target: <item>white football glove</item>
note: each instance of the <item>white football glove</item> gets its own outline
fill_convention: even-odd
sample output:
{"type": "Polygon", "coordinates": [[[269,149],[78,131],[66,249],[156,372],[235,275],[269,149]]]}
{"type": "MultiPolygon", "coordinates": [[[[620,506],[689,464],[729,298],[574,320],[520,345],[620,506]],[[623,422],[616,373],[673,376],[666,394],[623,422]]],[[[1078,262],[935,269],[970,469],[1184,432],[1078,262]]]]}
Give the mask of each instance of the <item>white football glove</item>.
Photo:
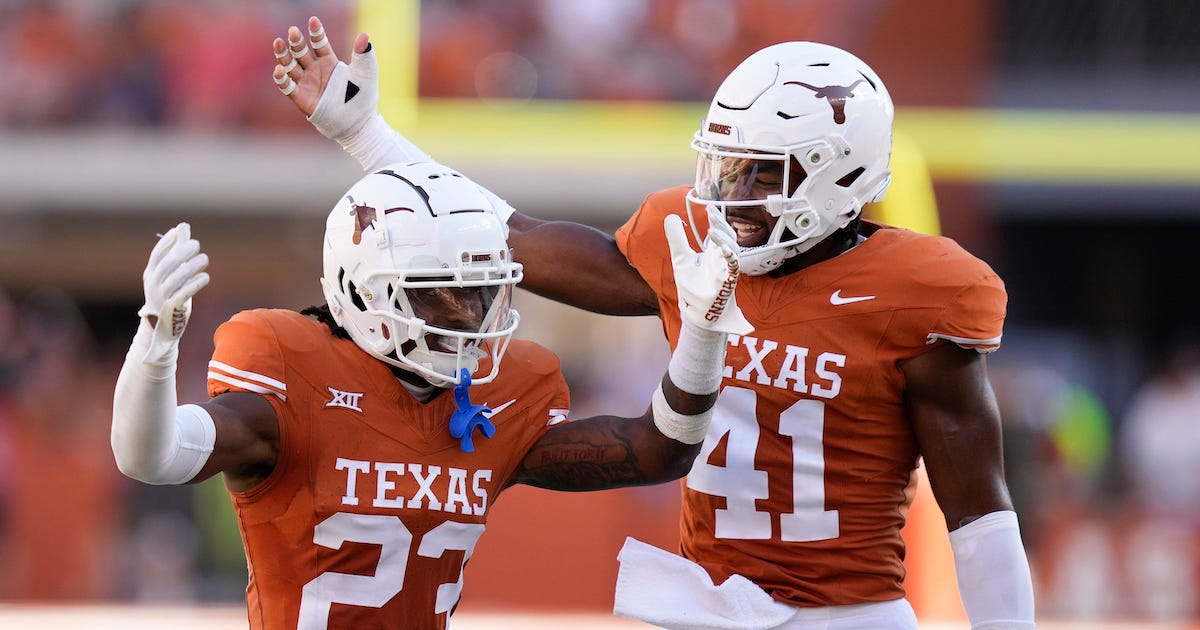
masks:
{"type": "Polygon", "coordinates": [[[705,330],[742,335],[752,332],[754,328],[746,319],[736,302],[735,290],[739,274],[736,234],[720,214],[709,212],[710,229],[699,253],[693,250],[686,235],[681,218],[677,215],[668,215],[663,224],[670,250],[681,314],[685,321],[705,330]]]}
{"type": "Polygon", "coordinates": [[[173,364],[179,340],[187,324],[191,308],[191,298],[210,281],[210,277],[205,271],[209,261],[207,255],[200,252],[200,243],[191,237],[190,224],[182,222],[162,236],[153,249],[143,275],[145,303],[138,312],[139,317],[145,318],[154,330],[153,338],[143,359],[144,363],[159,364],[169,361],[173,364]]]}
{"type": "Polygon", "coordinates": [[[308,119],[322,135],[339,142],[346,141],[362,129],[376,113],[379,99],[378,78],[378,65],[372,44],[363,54],[352,52],[350,65],[339,61],[332,72],[315,109],[308,119]]]}

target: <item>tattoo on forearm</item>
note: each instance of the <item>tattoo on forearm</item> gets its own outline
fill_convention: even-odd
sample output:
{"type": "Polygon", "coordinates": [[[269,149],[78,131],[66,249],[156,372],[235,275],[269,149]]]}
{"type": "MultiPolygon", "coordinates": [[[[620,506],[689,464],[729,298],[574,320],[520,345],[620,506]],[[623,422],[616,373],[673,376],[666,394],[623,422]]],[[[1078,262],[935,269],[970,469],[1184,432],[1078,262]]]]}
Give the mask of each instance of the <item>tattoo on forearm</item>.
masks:
{"type": "MultiPolygon", "coordinates": [[[[535,454],[535,466],[548,466],[567,463],[608,461],[615,458],[620,459],[611,446],[600,446],[583,443],[577,444],[561,444],[556,448],[540,449],[535,454]]],[[[625,453],[626,458],[631,453],[625,453]]]]}
{"type": "Polygon", "coordinates": [[[681,449],[671,444],[672,440],[664,440],[651,435],[637,421],[614,418],[599,418],[562,425],[548,432],[528,454],[514,481],[548,489],[567,491],[585,491],[662,482],[680,476],[674,473],[682,459],[681,449]]]}
{"type": "Polygon", "coordinates": [[[634,485],[641,485],[647,483],[646,478],[634,466],[605,466],[588,463],[579,464],[559,464],[541,467],[530,471],[536,480],[530,483],[541,488],[566,491],[586,491],[634,485]]]}

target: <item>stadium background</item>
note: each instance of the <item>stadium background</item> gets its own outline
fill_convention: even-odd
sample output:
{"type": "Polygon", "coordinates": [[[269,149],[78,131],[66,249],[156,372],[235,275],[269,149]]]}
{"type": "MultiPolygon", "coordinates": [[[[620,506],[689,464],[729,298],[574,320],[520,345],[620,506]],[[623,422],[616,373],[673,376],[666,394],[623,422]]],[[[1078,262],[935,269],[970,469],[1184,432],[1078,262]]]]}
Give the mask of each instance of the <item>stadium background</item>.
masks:
{"type": "MultiPolygon", "coordinates": [[[[884,77],[898,106],[897,130],[929,169],[943,231],[994,266],[1007,281],[1011,306],[1004,346],[989,363],[1004,414],[1008,473],[1035,575],[1040,619],[1192,627],[1200,613],[1200,306],[1195,277],[1200,261],[1200,4],[1174,1],[816,0],[526,0],[413,2],[105,0],[0,0],[0,249],[0,623],[6,627],[98,625],[115,613],[126,628],[164,609],[57,608],[61,605],[217,605],[236,626],[246,568],[223,489],[217,480],[186,489],[144,487],[118,475],[106,443],[112,386],[140,304],[140,271],[156,233],[186,218],[212,257],[213,281],[198,300],[180,366],[181,399],[201,399],[212,329],[237,309],[266,305],[297,308],[319,301],[320,238],[325,212],[359,172],[353,161],[312,131],[271,83],[270,39],[312,14],[321,15],[344,57],[362,9],[390,77],[384,103],[389,119],[439,159],[478,179],[531,215],[576,219],[614,230],[650,190],[690,181],[694,159],[686,145],[718,81],[744,56],[766,44],[791,39],[821,40],[856,51],[884,77]]],[[[519,488],[504,495],[467,573],[463,626],[497,612],[601,614],[610,607],[616,552],[626,534],[670,548],[675,538],[676,486],[572,496],[519,488]]],[[[557,350],[573,388],[575,414],[640,411],[667,356],[656,321],[585,315],[522,293],[523,335],[557,350]]],[[[957,625],[961,619],[944,532],[927,496],[920,498],[908,531],[911,599],[923,620],[957,625]]],[[[909,157],[904,182],[920,186],[923,164],[909,157]]]]}

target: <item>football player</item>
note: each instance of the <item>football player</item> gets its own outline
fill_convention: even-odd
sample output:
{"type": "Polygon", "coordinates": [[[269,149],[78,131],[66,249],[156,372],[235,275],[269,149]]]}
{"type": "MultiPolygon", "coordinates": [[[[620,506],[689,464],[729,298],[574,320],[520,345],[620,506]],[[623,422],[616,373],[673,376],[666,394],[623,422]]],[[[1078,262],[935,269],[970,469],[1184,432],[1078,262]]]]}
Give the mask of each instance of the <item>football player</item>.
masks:
{"type": "Polygon", "coordinates": [[[570,401],[556,355],[532,342],[511,339],[520,317],[510,306],[511,292],[522,276],[522,265],[512,260],[503,225],[489,199],[459,173],[430,161],[379,168],[350,188],[329,214],[324,240],[324,305],[299,312],[261,308],[236,314],[215,332],[206,403],[178,405],[175,381],[178,344],[188,320],[192,296],[208,283],[207,258],[185,222],[168,231],[154,247],[144,274],[145,306],[115,389],[111,445],[122,473],[149,484],[192,484],[222,472],[238,518],[249,566],[248,614],[253,629],[394,628],[442,629],[460,597],[464,570],[498,494],[515,483],[575,492],[658,483],[683,477],[704,440],[719,382],[728,332],[750,332],[730,293],[738,280],[735,236],[728,227],[714,231],[700,252],[692,249],[678,217],[663,224],[674,251],[684,324],[680,342],[645,414],[639,418],[597,417],[565,423],[570,401]]]}
{"type": "MultiPolygon", "coordinates": [[[[949,240],[862,220],[862,206],[882,199],[889,187],[893,105],[885,85],[870,67],[844,50],[816,43],[788,42],[761,49],[736,67],[721,84],[691,145],[699,154],[694,184],[653,193],[614,237],[576,223],[536,220],[498,201],[510,229],[510,241],[528,270],[522,287],[595,312],[660,315],[672,348],[683,340],[676,304],[683,288],[668,272],[669,244],[658,227],[669,216],[684,220],[697,244],[715,227],[710,216],[725,217],[735,231],[742,267],[737,299],[756,332],[730,336],[721,393],[705,443],[683,485],[681,557],[631,541],[622,552],[615,607],[618,613],[672,628],[916,628],[915,616],[905,597],[902,530],[919,459],[923,459],[934,495],[946,518],[962,603],[974,628],[1023,629],[1034,627],[1033,583],[1004,477],[998,409],[987,376],[985,355],[999,347],[1007,299],[1002,281],[989,266],[949,240]]],[[[366,33],[355,38],[350,65],[338,61],[317,18],[309,18],[307,39],[296,26],[274,42],[276,84],[323,134],[335,140],[365,167],[426,154],[391,129],[376,110],[378,67],[366,33]]]]}

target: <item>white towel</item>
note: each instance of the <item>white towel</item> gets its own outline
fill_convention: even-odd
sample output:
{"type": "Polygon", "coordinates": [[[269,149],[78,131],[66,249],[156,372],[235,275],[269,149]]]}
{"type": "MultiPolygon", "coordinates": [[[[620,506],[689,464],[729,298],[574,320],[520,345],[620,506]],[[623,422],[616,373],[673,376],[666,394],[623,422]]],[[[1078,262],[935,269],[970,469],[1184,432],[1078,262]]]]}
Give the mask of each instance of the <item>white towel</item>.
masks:
{"type": "Polygon", "coordinates": [[[628,537],[618,556],[620,563],[615,595],[614,614],[635,619],[671,630],[765,630],[783,624],[795,614],[797,609],[778,601],[743,576],[734,575],[717,587],[702,567],[682,557],[628,537]]]}

